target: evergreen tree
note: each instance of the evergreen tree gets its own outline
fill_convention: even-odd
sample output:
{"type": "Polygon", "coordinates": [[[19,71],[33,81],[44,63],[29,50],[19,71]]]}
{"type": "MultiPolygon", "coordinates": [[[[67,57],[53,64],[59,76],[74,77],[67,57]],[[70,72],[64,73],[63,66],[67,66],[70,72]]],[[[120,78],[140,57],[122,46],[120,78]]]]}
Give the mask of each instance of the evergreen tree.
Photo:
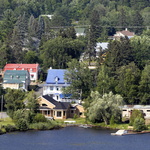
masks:
{"type": "Polygon", "coordinates": [[[149,94],[150,90],[150,75],[149,77],[150,73],[150,65],[146,65],[144,68],[143,72],[142,70],[141,80],[139,84],[139,90],[138,95],[140,98],[140,103],[143,104],[150,104],[150,92],[149,94]]]}

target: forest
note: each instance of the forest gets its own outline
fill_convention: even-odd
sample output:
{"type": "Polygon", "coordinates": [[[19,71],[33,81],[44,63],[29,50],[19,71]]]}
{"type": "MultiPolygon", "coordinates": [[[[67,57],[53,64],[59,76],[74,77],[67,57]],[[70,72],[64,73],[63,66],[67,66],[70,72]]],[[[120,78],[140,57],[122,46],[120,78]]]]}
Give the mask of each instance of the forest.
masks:
{"type": "Polygon", "coordinates": [[[68,69],[73,74],[66,74],[66,76],[73,85],[68,90],[80,93],[80,97],[85,100],[87,106],[88,108],[90,101],[89,99],[91,91],[97,91],[101,94],[112,92],[122,96],[126,104],[150,104],[150,33],[150,0],[0,0],[0,68],[3,68],[6,63],[39,63],[43,72],[46,72],[49,67],[60,69],[68,69]],[[116,33],[116,31],[124,30],[127,27],[131,32],[135,32],[136,36],[130,40],[127,38],[123,38],[119,40],[113,41],[108,38],[116,33]],[[109,42],[108,48],[106,51],[106,56],[105,61],[101,64],[102,54],[97,58],[95,58],[95,50],[94,48],[97,42],[109,42]],[[76,37],[75,27],[84,27],[85,29],[86,36],[80,37],[76,37]],[[79,58],[84,51],[90,57],[87,63],[79,63],[79,58]],[[89,64],[94,61],[97,66],[96,70],[89,70],[86,64],[89,64]],[[48,15],[52,16],[49,19],[48,15]],[[79,71],[74,71],[75,69],[79,71]]]}

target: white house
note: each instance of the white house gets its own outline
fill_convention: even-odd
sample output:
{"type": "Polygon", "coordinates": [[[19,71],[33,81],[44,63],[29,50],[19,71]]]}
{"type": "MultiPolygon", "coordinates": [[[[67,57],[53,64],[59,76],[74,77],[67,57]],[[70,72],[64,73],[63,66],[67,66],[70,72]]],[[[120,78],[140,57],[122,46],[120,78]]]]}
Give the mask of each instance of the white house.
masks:
{"type": "Polygon", "coordinates": [[[46,83],[43,88],[43,95],[49,95],[55,100],[63,102],[73,102],[80,103],[80,100],[76,100],[71,98],[71,94],[63,94],[62,91],[63,88],[70,86],[70,82],[69,84],[68,82],[64,80],[64,75],[66,71],[65,69],[49,69],[48,71],[47,80],[46,78],[46,83]]]}

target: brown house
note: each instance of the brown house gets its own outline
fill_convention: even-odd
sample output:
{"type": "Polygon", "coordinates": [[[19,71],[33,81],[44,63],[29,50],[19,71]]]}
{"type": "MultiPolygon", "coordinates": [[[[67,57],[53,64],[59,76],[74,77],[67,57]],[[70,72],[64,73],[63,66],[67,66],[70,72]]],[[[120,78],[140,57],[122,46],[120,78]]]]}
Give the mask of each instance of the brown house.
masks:
{"type": "Polygon", "coordinates": [[[79,117],[84,117],[84,110],[83,106],[78,104],[74,104],[74,105],[68,102],[62,102],[54,100],[53,98],[48,95],[43,95],[45,96],[40,96],[38,99],[40,105],[40,109],[39,107],[41,113],[47,117],[51,117],[55,119],[62,119],[73,118],[75,114],[79,117]]]}

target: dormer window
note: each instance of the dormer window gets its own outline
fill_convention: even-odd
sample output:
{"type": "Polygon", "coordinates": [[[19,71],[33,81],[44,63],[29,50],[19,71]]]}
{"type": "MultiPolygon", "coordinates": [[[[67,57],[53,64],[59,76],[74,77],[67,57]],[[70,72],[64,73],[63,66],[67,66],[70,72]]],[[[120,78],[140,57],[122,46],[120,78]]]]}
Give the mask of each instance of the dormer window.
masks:
{"type": "Polygon", "coordinates": [[[59,79],[56,75],[55,80],[56,83],[57,81],[58,83],[59,79]]]}
{"type": "Polygon", "coordinates": [[[16,76],[17,80],[19,77],[20,76],[16,76]]]}

